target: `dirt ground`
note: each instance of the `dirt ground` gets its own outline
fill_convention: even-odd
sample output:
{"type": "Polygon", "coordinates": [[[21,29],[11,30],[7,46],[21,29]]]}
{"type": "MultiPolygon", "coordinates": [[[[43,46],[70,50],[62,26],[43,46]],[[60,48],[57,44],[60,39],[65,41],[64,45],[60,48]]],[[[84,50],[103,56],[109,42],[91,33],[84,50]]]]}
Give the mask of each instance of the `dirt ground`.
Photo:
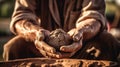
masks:
{"type": "Polygon", "coordinates": [[[88,60],[78,59],[80,60],[76,59],[55,59],[41,58],[26,58],[28,59],[14,60],[14,61],[0,62],[0,67],[119,67],[118,63],[110,61],[105,61],[101,60],[97,61],[99,60],[88,60]]]}

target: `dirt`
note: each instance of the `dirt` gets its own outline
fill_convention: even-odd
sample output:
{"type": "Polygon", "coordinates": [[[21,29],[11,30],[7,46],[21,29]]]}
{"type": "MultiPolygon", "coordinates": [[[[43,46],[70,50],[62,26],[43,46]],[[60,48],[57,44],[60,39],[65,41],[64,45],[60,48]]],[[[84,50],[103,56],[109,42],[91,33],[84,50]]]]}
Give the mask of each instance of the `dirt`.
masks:
{"type": "Polygon", "coordinates": [[[46,38],[46,42],[50,45],[56,48],[57,49],[59,49],[61,46],[68,45],[71,43],[71,39],[69,35],[64,31],[61,29],[57,29],[53,31],[52,31],[48,37],[46,38]]]}
{"type": "Polygon", "coordinates": [[[29,58],[27,59],[23,59],[15,60],[4,62],[0,62],[0,67],[119,67],[117,63],[116,62],[108,61],[98,60],[100,61],[96,60],[90,60],[76,59],[54,59],[40,58],[29,58]]]}
{"type": "MultiPolygon", "coordinates": [[[[77,59],[54,59],[48,58],[50,59],[46,58],[28,58],[24,59],[19,59],[7,61],[0,61],[0,67],[120,67],[120,63],[118,62],[109,61],[101,60],[93,60],[77,59]]],[[[49,44],[57,48],[58,49],[61,47],[59,46],[65,45],[69,45],[71,41],[71,37],[70,39],[69,36],[67,33],[60,29],[56,29],[55,31],[52,31],[49,37],[49,38],[46,39],[49,44]]]]}

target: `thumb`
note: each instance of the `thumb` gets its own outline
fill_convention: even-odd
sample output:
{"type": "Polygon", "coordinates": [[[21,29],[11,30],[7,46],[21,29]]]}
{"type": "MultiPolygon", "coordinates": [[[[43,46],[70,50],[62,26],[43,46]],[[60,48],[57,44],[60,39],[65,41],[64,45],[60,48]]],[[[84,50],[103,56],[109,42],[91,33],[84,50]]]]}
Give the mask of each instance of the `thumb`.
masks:
{"type": "Polygon", "coordinates": [[[73,29],[72,29],[67,33],[72,37],[73,36],[76,30],[75,28],[73,29]]]}
{"type": "Polygon", "coordinates": [[[73,36],[73,41],[80,41],[83,36],[83,32],[77,31],[76,31],[73,36]]]}
{"type": "Polygon", "coordinates": [[[73,44],[66,46],[61,46],[60,49],[61,51],[66,52],[75,52],[81,48],[82,46],[82,40],[78,41],[80,42],[74,42],[73,44]]]}

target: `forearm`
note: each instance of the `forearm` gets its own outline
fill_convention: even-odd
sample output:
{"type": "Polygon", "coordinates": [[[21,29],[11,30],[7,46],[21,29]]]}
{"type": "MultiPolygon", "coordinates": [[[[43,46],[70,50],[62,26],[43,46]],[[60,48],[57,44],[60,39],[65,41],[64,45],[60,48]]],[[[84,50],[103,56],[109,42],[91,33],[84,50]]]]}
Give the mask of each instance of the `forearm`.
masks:
{"type": "Polygon", "coordinates": [[[83,2],[82,7],[83,7],[81,11],[81,14],[76,23],[76,27],[80,32],[82,29],[83,33],[83,38],[84,40],[89,39],[93,37],[97,34],[98,34],[99,31],[103,31],[104,30],[106,26],[105,11],[105,0],[97,0],[99,1],[91,0],[83,0],[83,2]]]}
{"type": "Polygon", "coordinates": [[[27,40],[34,41],[36,40],[34,39],[36,39],[38,35],[36,35],[41,33],[39,32],[42,28],[38,26],[40,25],[36,25],[30,22],[31,21],[22,20],[20,21],[19,21],[15,24],[16,34],[21,35],[27,40]]]}
{"type": "Polygon", "coordinates": [[[76,25],[76,29],[81,33],[83,33],[83,40],[91,39],[93,37],[97,34],[98,34],[98,33],[100,30],[101,26],[100,22],[94,19],[87,19],[81,22],[76,25]]]}

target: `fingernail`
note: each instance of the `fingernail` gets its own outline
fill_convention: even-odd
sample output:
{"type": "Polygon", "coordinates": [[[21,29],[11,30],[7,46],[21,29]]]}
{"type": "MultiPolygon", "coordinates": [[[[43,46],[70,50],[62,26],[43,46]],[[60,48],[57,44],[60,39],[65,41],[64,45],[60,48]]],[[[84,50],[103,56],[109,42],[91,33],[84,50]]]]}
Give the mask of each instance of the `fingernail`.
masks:
{"type": "Polygon", "coordinates": [[[62,51],[66,50],[62,47],[59,49],[62,51]]]}

